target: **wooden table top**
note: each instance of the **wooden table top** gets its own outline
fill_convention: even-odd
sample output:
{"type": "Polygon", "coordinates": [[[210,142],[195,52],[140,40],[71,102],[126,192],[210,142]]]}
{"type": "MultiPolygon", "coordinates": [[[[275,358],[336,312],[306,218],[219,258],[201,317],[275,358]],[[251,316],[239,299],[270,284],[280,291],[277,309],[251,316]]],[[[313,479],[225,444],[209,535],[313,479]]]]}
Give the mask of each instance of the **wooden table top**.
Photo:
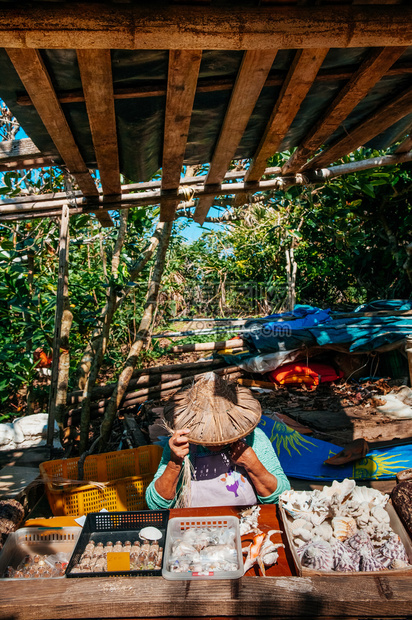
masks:
{"type": "MultiPolygon", "coordinates": [[[[255,567],[239,580],[216,580],[168,581],[160,577],[108,578],[0,581],[0,620],[33,620],[153,618],[224,618],[228,619],[275,618],[291,619],[302,618],[345,618],[353,620],[357,618],[406,618],[412,615],[412,582],[409,576],[386,576],[360,574],[355,576],[299,577],[294,575],[293,561],[284,550],[280,549],[278,564],[267,571],[268,577],[257,576],[255,567]]],[[[170,518],[190,512],[190,516],[204,516],[236,514],[235,508],[172,510],[170,518]]],[[[275,506],[262,506],[259,524],[263,531],[279,529],[275,506]]]]}

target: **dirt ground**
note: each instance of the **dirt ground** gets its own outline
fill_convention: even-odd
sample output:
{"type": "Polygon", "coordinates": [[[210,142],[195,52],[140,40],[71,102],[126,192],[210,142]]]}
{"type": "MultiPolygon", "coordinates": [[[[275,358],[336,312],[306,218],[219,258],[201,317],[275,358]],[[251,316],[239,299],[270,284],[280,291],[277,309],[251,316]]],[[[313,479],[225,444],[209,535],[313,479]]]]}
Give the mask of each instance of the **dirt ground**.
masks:
{"type": "Polygon", "coordinates": [[[275,391],[256,394],[262,405],[262,412],[269,416],[275,413],[284,414],[311,429],[315,437],[343,446],[355,439],[364,438],[371,444],[380,444],[397,440],[403,440],[412,437],[412,420],[393,420],[379,412],[376,407],[383,403],[380,397],[399,386],[399,381],[381,379],[377,381],[368,381],[361,384],[340,382],[335,384],[322,384],[312,391],[302,387],[280,387],[275,391]]]}

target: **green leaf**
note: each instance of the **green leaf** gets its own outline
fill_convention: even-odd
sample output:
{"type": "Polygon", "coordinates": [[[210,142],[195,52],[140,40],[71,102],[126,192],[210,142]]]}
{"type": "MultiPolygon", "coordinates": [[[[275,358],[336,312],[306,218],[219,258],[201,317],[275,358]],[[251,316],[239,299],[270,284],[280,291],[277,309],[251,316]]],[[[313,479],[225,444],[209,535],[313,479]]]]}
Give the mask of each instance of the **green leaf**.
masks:
{"type": "Polygon", "coordinates": [[[375,193],[372,185],[370,184],[365,184],[362,189],[364,193],[372,198],[375,198],[375,193]]]}
{"type": "Polygon", "coordinates": [[[14,249],[14,245],[12,241],[4,240],[1,243],[1,248],[4,250],[12,250],[14,249]]]}
{"type": "Polygon", "coordinates": [[[26,313],[28,313],[35,316],[36,312],[26,307],[15,304],[11,304],[10,308],[14,311],[26,313]]]}

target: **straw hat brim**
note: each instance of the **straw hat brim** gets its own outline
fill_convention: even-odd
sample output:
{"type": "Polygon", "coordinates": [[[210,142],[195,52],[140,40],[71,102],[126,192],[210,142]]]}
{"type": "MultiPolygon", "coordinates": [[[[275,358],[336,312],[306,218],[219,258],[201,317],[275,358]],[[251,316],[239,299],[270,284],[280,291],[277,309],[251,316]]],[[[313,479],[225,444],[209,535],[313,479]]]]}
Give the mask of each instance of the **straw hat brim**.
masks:
{"type": "Polygon", "coordinates": [[[189,428],[191,432],[187,437],[190,443],[208,446],[223,446],[241,439],[250,434],[259,423],[261,416],[261,405],[249,389],[224,380],[214,373],[207,373],[188,389],[180,391],[169,401],[164,410],[165,425],[172,431],[189,428]]]}

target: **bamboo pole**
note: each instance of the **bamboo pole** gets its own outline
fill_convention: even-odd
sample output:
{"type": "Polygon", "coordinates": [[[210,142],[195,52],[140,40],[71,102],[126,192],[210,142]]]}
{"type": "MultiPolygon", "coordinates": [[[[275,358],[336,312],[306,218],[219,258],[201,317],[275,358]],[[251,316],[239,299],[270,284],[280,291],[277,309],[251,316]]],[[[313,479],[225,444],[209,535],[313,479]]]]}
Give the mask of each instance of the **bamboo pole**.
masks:
{"type": "Polygon", "coordinates": [[[60,348],[62,332],[62,324],[65,301],[68,297],[68,260],[69,238],[69,207],[66,203],[62,209],[60,227],[59,250],[59,258],[57,292],[55,316],[55,324],[53,342],[51,380],[49,398],[47,436],[47,444],[50,448],[53,446],[54,424],[56,415],[58,395],[59,390],[58,386],[59,372],[60,348]]]}
{"type": "MultiPolygon", "coordinates": [[[[412,160],[412,151],[409,152],[377,158],[314,170],[308,170],[303,174],[299,174],[254,182],[222,183],[218,185],[196,185],[191,188],[194,198],[202,196],[217,196],[243,194],[250,194],[278,189],[284,189],[296,185],[303,185],[321,183],[328,179],[376,167],[399,164],[412,160]]],[[[80,197],[76,198],[77,207],[71,207],[70,214],[93,213],[99,210],[127,209],[139,206],[146,206],[160,203],[162,199],[170,199],[175,198],[180,201],[186,199],[186,190],[181,186],[178,190],[162,190],[158,189],[137,193],[123,194],[117,197],[98,197],[94,199],[80,197]]],[[[40,206],[37,201],[13,202],[0,201],[0,221],[12,221],[60,215],[64,200],[43,201],[40,206]]]]}
{"type": "MultiPolygon", "coordinates": [[[[146,400],[148,396],[169,390],[178,389],[195,381],[206,374],[201,372],[201,374],[191,375],[174,380],[160,383],[134,391],[126,392],[119,406],[119,410],[137,403],[136,399],[142,397],[146,400]]],[[[224,377],[231,375],[238,374],[242,372],[240,368],[236,366],[215,370],[214,372],[224,377]]],[[[103,399],[90,405],[90,412],[95,412],[103,413],[105,408],[108,404],[108,399],[103,399]]],[[[71,416],[80,414],[81,407],[77,407],[68,411],[71,416]]]]}
{"type": "Polygon", "coordinates": [[[172,222],[162,222],[163,231],[158,247],[152,278],[150,282],[144,310],[136,340],[131,348],[123,370],[120,375],[111,399],[105,411],[100,429],[99,446],[100,451],[104,450],[111,432],[112,425],[117,411],[126,391],[143,345],[147,338],[151,325],[154,312],[157,306],[161,282],[165,264],[166,255],[173,226],[172,222]]]}
{"type": "Polygon", "coordinates": [[[106,311],[103,317],[103,323],[100,334],[95,343],[95,350],[94,355],[89,372],[85,374],[82,409],[79,450],[81,454],[86,451],[87,447],[90,424],[90,405],[94,386],[103,361],[104,355],[107,348],[112,320],[116,307],[117,298],[116,285],[115,283],[118,277],[118,268],[120,260],[120,254],[124,244],[127,228],[127,213],[120,213],[120,224],[117,238],[113,250],[111,269],[111,275],[114,281],[108,292],[106,307],[106,311]]]}
{"type": "MultiPolygon", "coordinates": [[[[192,368],[190,369],[178,372],[142,374],[130,380],[128,390],[130,391],[138,386],[147,387],[156,386],[163,383],[180,379],[188,376],[192,376],[199,373],[202,369],[192,368]]],[[[112,396],[116,383],[112,383],[104,386],[93,388],[91,402],[112,396]]],[[[78,390],[69,394],[66,401],[71,405],[75,405],[81,403],[83,398],[83,391],[78,390]]],[[[225,366],[223,359],[218,365],[208,366],[205,372],[225,366]]]]}
{"type": "Polygon", "coordinates": [[[168,353],[177,353],[199,351],[207,351],[240,348],[244,346],[244,339],[233,339],[231,340],[215,342],[201,343],[197,343],[182,345],[177,345],[172,347],[168,349],[168,353]]]}
{"type": "MultiPolygon", "coordinates": [[[[0,197],[0,205],[26,204],[35,203],[53,202],[55,206],[58,206],[67,199],[66,192],[55,192],[55,193],[32,195],[26,195],[22,194],[17,198],[4,199],[0,197]]],[[[122,195],[137,191],[144,191],[157,189],[161,189],[161,179],[146,182],[142,182],[122,185],[121,190],[122,195]]],[[[192,176],[188,175],[179,179],[179,186],[203,184],[208,176],[206,175],[192,176]]],[[[224,175],[224,180],[242,179],[246,174],[247,170],[230,170],[224,175]]],[[[265,169],[264,176],[280,175],[282,167],[269,167],[265,169]]],[[[81,190],[74,190],[72,194],[74,198],[78,199],[83,197],[81,190]]],[[[99,190],[100,196],[103,196],[103,191],[99,190]]]]}

